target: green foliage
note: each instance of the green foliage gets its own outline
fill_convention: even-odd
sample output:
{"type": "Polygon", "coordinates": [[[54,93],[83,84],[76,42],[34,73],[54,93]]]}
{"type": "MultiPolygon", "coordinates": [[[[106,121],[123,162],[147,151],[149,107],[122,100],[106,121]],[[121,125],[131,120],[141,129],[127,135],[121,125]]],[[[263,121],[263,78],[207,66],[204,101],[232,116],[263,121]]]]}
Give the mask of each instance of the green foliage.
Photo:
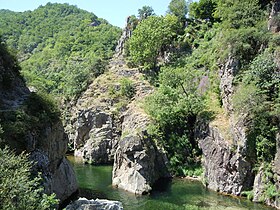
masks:
{"type": "Polygon", "coordinates": [[[171,0],[171,1],[168,6],[168,13],[173,15],[177,16],[179,20],[183,20],[182,21],[186,19],[186,17],[188,10],[188,6],[186,1],[184,0],[171,0]]]}
{"type": "Polygon", "coordinates": [[[139,20],[141,20],[145,19],[150,16],[155,15],[153,8],[149,6],[144,6],[140,9],[138,9],[138,16],[139,20]]]}
{"type": "Polygon", "coordinates": [[[45,6],[40,6],[37,10],[18,13],[5,10],[0,10],[0,23],[1,33],[8,46],[16,51],[22,68],[22,72],[29,86],[34,86],[39,90],[71,98],[75,97],[88,86],[91,79],[103,73],[110,57],[113,55],[115,45],[120,34],[120,29],[109,25],[105,20],[99,19],[93,14],[77,8],[76,6],[71,6],[67,4],[53,4],[49,3],[45,6]]]}
{"type": "Polygon", "coordinates": [[[241,196],[243,196],[247,197],[248,200],[253,200],[254,196],[254,191],[252,190],[248,191],[243,191],[241,192],[241,196]]]}
{"type": "Polygon", "coordinates": [[[172,15],[168,15],[164,17],[151,16],[144,20],[140,22],[136,29],[134,31],[132,36],[129,41],[129,48],[130,58],[133,63],[137,65],[140,65],[144,67],[144,69],[151,69],[155,68],[157,64],[157,60],[160,54],[164,47],[172,43],[175,36],[176,38],[176,33],[179,28],[179,23],[177,17],[172,15]]]}
{"type": "Polygon", "coordinates": [[[53,124],[57,122],[60,118],[60,112],[57,105],[53,99],[49,95],[41,93],[31,93],[22,106],[18,107],[16,110],[12,110],[5,112],[1,112],[2,125],[4,132],[3,136],[6,144],[14,143],[8,139],[16,140],[18,145],[10,145],[10,146],[19,148],[24,149],[26,145],[25,135],[27,135],[28,131],[36,133],[40,132],[47,124],[53,124]]]}
{"type": "Polygon", "coordinates": [[[201,176],[203,173],[203,169],[201,165],[192,165],[190,166],[185,166],[185,167],[183,166],[181,167],[182,173],[184,176],[195,177],[201,177],[201,176]]]}
{"type": "Polygon", "coordinates": [[[276,150],[276,136],[278,116],[274,109],[275,105],[279,103],[278,98],[280,79],[278,69],[275,62],[273,53],[269,49],[255,58],[251,63],[248,70],[243,73],[243,81],[234,97],[234,104],[237,111],[244,113],[249,113],[248,117],[251,119],[251,126],[249,134],[249,139],[256,144],[255,145],[256,154],[259,161],[265,161],[270,162],[274,157],[276,150]]]}
{"type": "Polygon", "coordinates": [[[55,209],[55,205],[59,204],[57,199],[55,199],[55,194],[49,195],[43,194],[43,189],[40,185],[41,179],[40,177],[32,177],[31,171],[32,163],[28,160],[28,156],[24,154],[16,155],[11,151],[7,148],[3,148],[5,149],[0,149],[0,198],[1,202],[0,204],[0,208],[4,210],[23,210],[27,209],[34,210],[41,209],[39,210],[55,209]]]}
{"type": "Polygon", "coordinates": [[[260,9],[259,1],[257,0],[249,0],[245,1],[241,0],[218,0],[217,3],[217,7],[215,12],[215,16],[216,18],[220,18],[223,23],[224,27],[237,29],[243,27],[252,27],[256,25],[264,16],[264,12],[260,9]]]}
{"type": "Polygon", "coordinates": [[[200,90],[199,86],[202,76],[202,72],[190,69],[192,68],[174,67],[173,66],[162,68],[159,77],[159,81],[160,85],[154,94],[149,97],[148,98],[145,104],[145,108],[155,121],[156,125],[148,131],[153,135],[157,142],[163,145],[168,153],[168,157],[171,164],[171,170],[178,175],[183,175],[183,171],[180,167],[184,164],[187,166],[196,163],[196,158],[200,153],[197,143],[194,138],[193,133],[194,125],[196,121],[196,117],[204,110],[204,104],[203,102],[204,98],[203,94],[200,90]]]}
{"type": "Polygon", "coordinates": [[[134,85],[132,81],[126,78],[124,78],[119,82],[121,83],[120,90],[121,95],[126,97],[130,99],[135,95],[135,90],[136,92],[134,85]]]}
{"type": "Polygon", "coordinates": [[[212,23],[219,20],[218,19],[214,17],[214,12],[217,6],[216,0],[201,0],[198,2],[194,2],[189,5],[189,17],[196,19],[206,20],[212,22],[212,23]]]}

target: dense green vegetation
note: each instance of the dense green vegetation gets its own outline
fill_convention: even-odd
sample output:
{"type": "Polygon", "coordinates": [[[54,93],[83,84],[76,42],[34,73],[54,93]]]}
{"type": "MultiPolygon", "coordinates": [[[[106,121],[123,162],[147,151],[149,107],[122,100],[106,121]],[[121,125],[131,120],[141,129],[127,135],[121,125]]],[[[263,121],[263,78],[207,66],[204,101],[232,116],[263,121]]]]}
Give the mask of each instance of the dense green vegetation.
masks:
{"type": "Polygon", "coordinates": [[[103,73],[108,62],[108,60],[112,55],[120,33],[120,29],[111,25],[106,21],[97,17],[93,14],[83,10],[79,9],[75,6],[71,6],[67,4],[53,4],[49,3],[45,6],[41,6],[37,9],[33,11],[27,11],[22,13],[18,13],[6,10],[0,10],[0,33],[10,49],[16,52],[24,76],[29,86],[33,86],[38,90],[59,95],[68,98],[74,97],[86,88],[90,81],[95,77],[103,73]]]}
{"type": "Polygon", "coordinates": [[[0,208],[4,210],[27,210],[25,209],[36,210],[55,209],[55,205],[59,204],[55,198],[55,194],[49,195],[49,196],[43,193],[43,189],[41,186],[41,180],[39,176],[35,177],[31,172],[32,164],[29,160],[27,155],[23,153],[19,155],[15,155],[13,151],[12,151],[7,148],[3,148],[5,149],[0,149],[0,198],[1,202],[0,204],[0,208]]]}
{"type": "MultiPolygon", "coordinates": [[[[224,64],[230,57],[238,60],[238,72],[235,72],[235,93],[233,99],[234,113],[238,115],[246,114],[245,118],[248,123],[248,135],[252,161],[258,165],[264,162],[270,163],[275,156],[276,148],[276,133],[279,129],[279,87],[280,83],[278,62],[279,58],[279,35],[271,33],[267,28],[268,7],[272,7],[268,1],[244,0],[201,0],[188,5],[188,19],[182,11],[178,11],[175,6],[185,3],[173,0],[169,6],[169,14],[164,17],[149,17],[145,20],[140,22],[134,31],[129,44],[129,59],[136,64],[157,72],[160,67],[156,92],[146,100],[146,109],[155,121],[155,125],[151,127],[150,132],[161,145],[167,150],[173,172],[177,174],[186,174],[191,166],[199,164],[201,154],[194,136],[194,125],[201,119],[215,119],[216,115],[225,115],[221,106],[218,74],[220,65],[224,64]],[[181,23],[182,17],[186,18],[186,27],[181,23]]],[[[227,125],[218,125],[222,127],[227,125]]]]}
{"type": "Polygon", "coordinates": [[[9,53],[6,47],[0,40],[0,77],[1,101],[0,105],[1,109],[0,114],[0,196],[0,209],[7,210],[42,209],[53,209],[57,206],[58,202],[54,194],[50,195],[44,194],[43,181],[38,173],[33,170],[33,165],[28,155],[23,153],[17,154],[6,146],[8,145],[17,152],[24,151],[27,147],[27,143],[26,137],[29,132],[40,133],[47,124],[56,123],[59,119],[59,112],[58,107],[48,94],[32,93],[26,98],[24,102],[19,103],[17,107],[7,107],[4,101],[12,97],[4,93],[8,91],[11,95],[15,89],[14,85],[21,85],[16,82],[20,82],[20,77],[19,72],[20,68],[17,63],[16,58],[9,53]]]}

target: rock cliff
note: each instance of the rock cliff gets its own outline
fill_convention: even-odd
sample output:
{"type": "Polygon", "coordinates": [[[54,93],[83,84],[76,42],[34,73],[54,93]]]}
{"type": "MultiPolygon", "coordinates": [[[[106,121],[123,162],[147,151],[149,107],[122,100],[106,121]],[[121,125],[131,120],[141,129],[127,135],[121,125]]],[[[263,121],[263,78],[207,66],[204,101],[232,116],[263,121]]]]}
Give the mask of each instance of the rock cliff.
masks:
{"type": "Polygon", "coordinates": [[[5,144],[7,144],[18,152],[27,151],[30,155],[31,159],[36,163],[34,169],[38,172],[42,172],[45,188],[47,193],[55,192],[57,196],[62,202],[77,190],[77,183],[72,169],[68,162],[65,158],[65,154],[67,149],[67,140],[62,123],[58,119],[52,122],[40,122],[42,123],[39,127],[37,122],[24,122],[31,118],[22,116],[29,115],[26,106],[26,101],[28,101],[31,95],[36,93],[30,93],[19,73],[19,68],[14,58],[10,56],[3,46],[1,46],[0,53],[0,88],[1,108],[0,113],[2,126],[5,133],[13,132],[14,133],[22,131],[20,135],[13,134],[9,136],[5,135],[5,144]],[[24,118],[24,120],[18,122],[16,129],[11,131],[11,124],[15,121],[14,116],[17,116],[17,113],[21,113],[21,118],[17,117],[16,119],[24,118]],[[10,128],[10,130],[5,130],[6,128],[10,128]]]}
{"type": "Polygon", "coordinates": [[[114,160],[113,175],[113,183],[116,187],[121,188],[136,194],[145,194],[152,190],[152,185],[160,178],[170,178],[167,168],[168,160],[164,153],[160,150],[147,133],[147,128],[150,121],[147,115],[133,103],[132,103],[124,115],[124,120],[122,126],[122,130],[123,134],[118,144],[114,160]]]}
{"type": "Polygon", "coordinates": [[[66,129],[69,135],[70,141],[73,144],[75,156],[82,157],[84,161],[93,164],[103,164],[114,163],[113,176],[113,185],[128,191],[138,194],[146,193],[150,191],[155,181],[159,178],[169,176],[166,165],[167,163],[166,156],[161,150],[147,135],[147,130],[150,120],[141,107],[141,101],[154,90],[152,86],[144,79],[145,75],[137,68],[129,68],[126,63],[123,57],[124,49],[124,43],[131,35],[130,27],[128,25],[124,30],[123,35],[120,40],[115,55],[112,59],[108,67],[108,71],[94,80],[88,88],[78,99],[70,109],[71,116],[66,122],[66,129]]]}

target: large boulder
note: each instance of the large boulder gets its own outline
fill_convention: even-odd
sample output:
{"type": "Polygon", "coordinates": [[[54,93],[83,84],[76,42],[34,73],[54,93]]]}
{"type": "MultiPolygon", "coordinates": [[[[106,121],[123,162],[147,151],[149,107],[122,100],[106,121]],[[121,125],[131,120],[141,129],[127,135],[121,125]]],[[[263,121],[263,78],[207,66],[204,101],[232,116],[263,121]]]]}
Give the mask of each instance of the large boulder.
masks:
{"type": "Polygon", "coordinates": [[[66,210],[123,210],[123,206],[122,206],[121,202],[117,201],[106,200],[104,199],[88,200],[85,198],[80,198],[74,202],[70,204],[66,207],[66,210]]]}
{"type": "Polygon", "coordinates": [[[147,134],[147,127],[150,121],[146,115],[134,106],[131,106],[124,116],[124,121],[122,127],[122,137],[118,145],[114,160],[113,173],[113,185],[117,187],[136,194],[145,194],[152,190],[153,185],[159,178],[169,178],[170,176],[167,169],[167,158],[164,153],[153,141],[147,134]]]}

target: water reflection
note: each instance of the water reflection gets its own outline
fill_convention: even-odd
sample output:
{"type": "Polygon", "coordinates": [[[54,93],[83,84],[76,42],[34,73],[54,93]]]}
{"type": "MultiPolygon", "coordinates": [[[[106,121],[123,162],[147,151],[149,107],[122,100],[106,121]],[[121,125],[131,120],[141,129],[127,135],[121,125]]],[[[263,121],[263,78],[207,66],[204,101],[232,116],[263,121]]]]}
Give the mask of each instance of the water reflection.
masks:
{"type": "Polygon", "coordinates": [[[74,159],[73,157],[69,157],[69,159],[73,165],[78,181],[80,189],[80,196],[90,199],[101,198],[121,201],[123,203],[124,209],[131,210],[162,210],[160,209],[169,210],[220,210],[267,210],[272,208],[250,202],[245,199],[233,198],[228,196],[224,196],[208,190],[204,188],[202,184],[196,181],[177,178],[170,180],[161,180],[153,186],[155,190],[150,195],[136,196],[120,189],[114,188],[111,186],[112,174],[112,166],[97,166],[85,165],[78,159],[74,159]]]}

